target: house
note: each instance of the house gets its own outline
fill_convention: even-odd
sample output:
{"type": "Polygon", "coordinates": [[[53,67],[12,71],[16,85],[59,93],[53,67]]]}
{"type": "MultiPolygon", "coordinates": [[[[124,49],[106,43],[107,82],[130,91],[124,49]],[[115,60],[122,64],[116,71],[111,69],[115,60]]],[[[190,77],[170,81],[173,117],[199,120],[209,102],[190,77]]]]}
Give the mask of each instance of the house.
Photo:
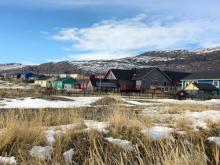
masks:
{"type": "Polygon", "coordinates": [[[164,91],[166,87],[170,87],[172,86],[172,82],[171,78],[158,68],[156,67],[152,67],[148,68],[145,68],[137,69],[136,68],[135,73],[131,79],[136,81],[136,89],[140,91],[144,91],[147,89],[159,89],[163,91],[164,91]]]}
{"type": "Polygon", "coordinates": [[[87,83],[86,87],[86,91],[91,92],[100,92],[98,91],[102,92],[100,91],[105,92],[114,92],[118,91],[120,86],[117,80],[103,79],[90,79],[87,83]]]}
{"type": "Polygon", "coordinates": [[[31,78],[34,74],[31,72],[28,72],[21,74],[21,80],[26,81],[24,80],[29,80],[29,78],[31,78]]]}
{"type": "Polygon", "coordinates": [[[73,91],[80,92],[85,90],[86,89],[86,85],[88,80],[80,79],[75,79],[76,81],[74,83],[70,84],[66,84],[64,85],[64,89],[68,91],[73,91]]]}
{"type": "Polygon", "coordinates": [[[35,79],[35,84],[41,87],[46,88],[51,88],[52,86],[52,82],[56,80],[56,78],[54,77],[43,77],[41,78],[40,78],[36,80],[35,79]]]}
{"type": "Polygon", "coordinates": [[[120,86],[120,91],[141,91],[143,92],[149,89],[164,91],[170,92],[171,91],[177,90],[181,88],[181,79],[186,76],[190,74],[189,73],[175,72],[167,71],[165,72],[156,67],[150,67],[148,68],[141,68],[128,70],[114,69],[110,69],[106,74],[104,78],[110,80],[117,80],[120,86]]]}
{"type": "Polygon", "coordinates": [[[218,88],[211,84],[205,83],[200,83],[192,82],[194,83],[190,83],[185,89],[185,91],[192,95],[218,95],[218,88]]]}
{"type": "Polygon", "coordinates": [[[182,80],[182,89],[186,90],[185,89],[186,87],[193,83],[202,84],[207,84],[212,85],[218,89],[217,93],[218,93],[219,96],[220,94],[220,71],[218,70],[214,71],[206,71],[194,73],[188,76],[183,79],[182,80]]]}
{"type": "Polygon", "coordinates": [[[52,87],[55,89],[60,90],[64,89],[64,85],[70,84],[74,84],[72,83],[76,82],[76,80],[72,78],[60,78],[52,82],[52,87]]]}
{"type": "Polygon", "coordinates": [[[7,80],[16,80],[20,79],[21,75],[22,74],[17,73],[13,73],[7,72],[9,73],[5,73],[3,74],[3,78],[7,80]]]}
{"type": "Polygon", "coordinates": [[[171,88],[166,90],[173,91],[180,91],[182,88],[182,84],[181,80],[190,75],[191,75],[191,73],[185,72],[168,71],[167,71],[163,71],[170,79],[172,81],[171,84],[173,84],[169,87],[171,88]]]}
{"type": "Polygon", "coordinates": [[[134,70],[130,70],[114,69],[110,69],[106,74],[103,79],[110,80],[108,81],[113,80],[113,82],[117,82],[119,85],[120,91],[136,91],[135,81],[133,80],[132,79],[132,78],[134,74],[134,70]]]}

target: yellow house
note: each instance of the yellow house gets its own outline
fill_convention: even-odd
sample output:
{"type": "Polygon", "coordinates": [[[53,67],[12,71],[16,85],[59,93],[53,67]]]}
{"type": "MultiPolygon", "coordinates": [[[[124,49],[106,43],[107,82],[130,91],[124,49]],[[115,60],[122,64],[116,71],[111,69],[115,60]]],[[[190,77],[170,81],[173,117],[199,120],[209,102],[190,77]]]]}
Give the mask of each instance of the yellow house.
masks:
{"type": "Polygon", "coordinates": [[[52,82],[57,79],[54,77],[50,77],[52,78],[45,77],[47,78],[43,78],[36,80],[35,81],[35,85],[37,85],[44,88],[48,88],[52,87],[52,82]]]}
{"type": "Polygon", "coordinates": [[[185,92],[186,91],[192,94],[209,94],[214,95],[212,94],[216,95],[218,91],[218,89],[214,86],[212,84],[204,83],[197,83],[193,82],[195,83],[191,83],[185,88],[185,92]]]}
{"type": "Polygon", "coordinates": [[[196,83],[191,83],[184,89],[187,91],[198,91],[199,89],[196,85],[196,83]]]}
{"type": "Polygon", "coordinates": [[[79,79],[80,77],[80,75],[78,74],[67,74],[67,77],[70,77],[74,79],[79,79]]]}

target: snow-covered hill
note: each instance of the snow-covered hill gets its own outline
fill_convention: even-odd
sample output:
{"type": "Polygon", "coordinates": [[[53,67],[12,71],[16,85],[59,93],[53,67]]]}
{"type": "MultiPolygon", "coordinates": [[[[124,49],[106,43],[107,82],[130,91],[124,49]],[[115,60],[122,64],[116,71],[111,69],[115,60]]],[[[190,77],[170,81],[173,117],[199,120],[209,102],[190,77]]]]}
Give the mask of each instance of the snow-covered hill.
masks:
{"type": "Polygon", "coordinates": [[[6,64],[0,64],[0,71],[3,71],[15,69],[19,69],[24,67],[27,65],[24,65],[16,63],[10,63],[6,64]]]}
{"type": "Polygon", "coordinates": [[[78,73],[86,75],[93,74],[93,73],[97,74],[104,73],[108,70],[112,68],[126,69],[150,67],[151,66],[159,67],[164,70],[183,71],[187,72],[191,72],[207,70],[216,70],[216,69],[220,70],[220,47],[215,47],[217,48],[212,48],[196,50],[191,51],[185,50],[161,51],[152,51],[141,54],[137,56],[130,57],[118,59],[106,60],[77,61],[63,61],[55,63],[45,63],[38,66],[24,66],[20,64],[10,64],[0,65],[0,71],[4,70],[9,70],[18,72],[21,67],[20,72],[25,71],[33,71],[39,73],[49,73],[47,74],[56,73],[78,73]]]}

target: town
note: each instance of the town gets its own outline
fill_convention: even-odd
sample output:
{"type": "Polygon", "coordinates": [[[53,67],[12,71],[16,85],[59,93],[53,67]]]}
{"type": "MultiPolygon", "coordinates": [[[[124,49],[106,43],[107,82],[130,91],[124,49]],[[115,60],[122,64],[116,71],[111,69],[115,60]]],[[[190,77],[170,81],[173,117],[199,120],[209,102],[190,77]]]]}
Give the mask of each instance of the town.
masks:
{"type": "Polygon", "coordinates": [[[101,75],[93,75],[87,76],[81,75],[74,71],[72,73],[50,74],[39,74],[31,72],[17,73],[14,74],[10,73],[3,73],[0,75],[1,79],[14,82],[23,82],[29,84],[33,84],[39,87],[47,89],[51,89],[57,91],[64,91],[70,94],[73,93],[85,93],[83,94],[95,93],[99,94],[104,93],[138,94],[147,94],[153,97],[156,96],[174,97],[178,99],[195,98],[216,98],[220,96],[220,71],[207,71],[192,73],[183,72],[167,71],[163,71],[157,67],[149,67],[147,68],[136,68],[128,70],[118,69],[109,69],[105,74],[101,75]]]}

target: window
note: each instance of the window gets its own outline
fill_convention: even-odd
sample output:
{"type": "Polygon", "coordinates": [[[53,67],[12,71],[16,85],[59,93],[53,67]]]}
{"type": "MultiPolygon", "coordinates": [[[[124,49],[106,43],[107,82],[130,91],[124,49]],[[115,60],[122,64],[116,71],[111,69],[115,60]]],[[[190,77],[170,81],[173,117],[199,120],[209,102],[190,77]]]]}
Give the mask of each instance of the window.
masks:
{"type": "Polygon", "coordinates": [[[219,87],[219,81],[215,81],[217,80],[213,81],[213,85],[216,87],[219,87]]]}

